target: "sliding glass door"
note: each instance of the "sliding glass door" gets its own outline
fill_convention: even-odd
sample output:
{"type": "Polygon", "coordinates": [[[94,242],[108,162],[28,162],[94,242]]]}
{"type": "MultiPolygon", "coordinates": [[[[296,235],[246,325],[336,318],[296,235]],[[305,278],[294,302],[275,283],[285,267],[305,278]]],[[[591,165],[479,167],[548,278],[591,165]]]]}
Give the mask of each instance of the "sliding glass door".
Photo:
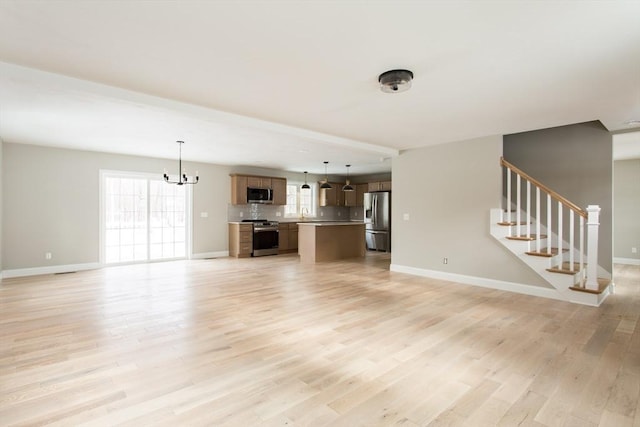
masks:
{"type": "Polygon", "coordinates": [[[101,176],[101,258],[105,264],[140,262],[156,260],[185,258],[187,254],[189,219],[188,210],[189,186],[168,185],[157,175],[151,175],[102,171],[101,176]]]}

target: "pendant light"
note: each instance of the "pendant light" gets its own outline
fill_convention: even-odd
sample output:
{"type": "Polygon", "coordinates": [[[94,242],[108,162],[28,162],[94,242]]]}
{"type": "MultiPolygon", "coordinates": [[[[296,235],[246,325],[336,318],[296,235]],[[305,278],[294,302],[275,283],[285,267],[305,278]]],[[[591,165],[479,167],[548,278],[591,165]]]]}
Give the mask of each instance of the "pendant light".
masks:
{"type": "Polygon", "coordinates": [[[325,169],[325,179],[323,183],[320,186],[321,189],[330,189],[333,187],[328,183],[327,166],[329,162],[328,161],[324,161],[325,169]]]}
{"type": "Polygon", "coordinates": [[[305,171],[304,173],[305,177],[305,182],[301,187],[301,189],[310,189],[310,187],[307,182],[307,173],[309,172],[305,171]]]}
{"type": "Polygon", "coordinates": [[[347,171],[347,175],[346,184],[342,187],[342,191],[346,192],[350,192],[355,190],[355,188],[351,185],[350,184],[349,173],[349,169],[351,165],[346,165],[347,171]]]}
{"type": "Polygon", "coordinates": [[[178,181],[170,181],[169,176],[165,170],[163,177],[165,182],[171,184],[182,185],[189,184],[193,185],[199,183],[199,178],[196,170],[195,182],[188,182],[188,178],[185,171],[182,170],[181,151],[182,144],[184,144],[184,141],[176,141],[179,145],[179,158],[178,177],[178,181]]]}

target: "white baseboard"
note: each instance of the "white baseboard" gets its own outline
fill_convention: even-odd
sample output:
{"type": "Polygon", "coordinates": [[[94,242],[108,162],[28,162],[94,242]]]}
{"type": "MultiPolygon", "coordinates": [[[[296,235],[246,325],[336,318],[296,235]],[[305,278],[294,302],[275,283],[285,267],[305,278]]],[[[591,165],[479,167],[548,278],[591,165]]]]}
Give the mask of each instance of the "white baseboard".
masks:
{"type": "Polygon", "coordinates": [[[191,259],[202,259],[215,258],[228,257],[230,252],[226,251],[216,251],[214,252],[208,252],[202,253],[192,254],[191,259]]]}
{"type": "Polygon", "coordinates": [[[628,258],[619,258],[613,257],[613,262],[617,264],[634,265],[640,265],[640,259],[628,258]]]}
{"type": "Polygon", "coordinates": [[[83,264],[79,264],[61,265],[29,268],[6,270],[2,271],[2,278],[13,278],[49,274],[64,273],[101,268],[102,267],[100,263],[85,263],[83,264]]]}
{"type": "Polygon", "coordinates": [[[464,284],[506,291],[522,294],[559,300],[565,300],[561,294],[555,289],[522,284],[485,278],[458,274],[399,265],[391,263],[390,270],[396,272],[405,273],[418,276],[450,281],[464,284]]]}

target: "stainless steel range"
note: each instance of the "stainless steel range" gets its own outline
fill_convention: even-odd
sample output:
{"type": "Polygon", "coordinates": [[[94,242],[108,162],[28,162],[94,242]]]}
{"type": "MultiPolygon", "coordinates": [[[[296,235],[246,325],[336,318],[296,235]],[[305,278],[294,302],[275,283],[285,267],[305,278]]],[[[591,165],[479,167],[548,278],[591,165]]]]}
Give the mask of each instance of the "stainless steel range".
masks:
{"type": "Polygon", "coordinates": [[[278,255],[279,234],[277,221],[269,221],[265,219],[258,219],[256,220],[243,220],[243,222],[251,222],[253,225],[253,249],[252,256],[278,255]]]}

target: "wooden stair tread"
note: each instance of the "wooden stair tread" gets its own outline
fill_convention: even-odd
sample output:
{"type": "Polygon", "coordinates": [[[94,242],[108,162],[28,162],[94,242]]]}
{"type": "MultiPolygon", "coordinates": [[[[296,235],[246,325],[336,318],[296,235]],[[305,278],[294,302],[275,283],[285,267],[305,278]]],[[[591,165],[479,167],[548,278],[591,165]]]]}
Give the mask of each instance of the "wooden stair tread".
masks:
{"type": "MultiPolygon", "coordinates": [[[[547,252],[548,248],[542,248],[539,252],[535,251],[530,251],[524,252],[528,255],[535,256],[548,257],[552,257],[558,254],[558,248],[556,247],[552,247],[550,253],[547,252]]],[[[563,253],[568,251],[568,249],[563,249],[563,253]]]]}
{"type": "MultiPolygon", "coordinates": [[[[579,272],[580,264],[574,262],[574,268],[573,272],[570,268],[570,263],[568,262],[563,262],[562,265],[553,267],[548,269],[547,270],[547,271],[555,273],[566,274],[573,275],[579,272]]],[[[586,264],[587,263],[583,264],[583,268],[586,268],[586,264]]]]}
{"type": "MultiPolygon", "coordinates": [[[[509,236],[505,237],[510,240],[511,240],[532,241],[537,239],[537,235],[533,234],[529,235],[511,236],[509,236]]],[[[539,238],[543,239],[547,238],[547,235],[541,234],[539,238]]]]}
{"type": "MultiPolygon", "coordinates": [[[[508,222],[504,221],[503,222],[499,222],[496,224],[503,226],[514,226],[519,224],[515,221],[508,222]]],[[[520,222],[520,225],[526,225],[529,223],[525,222],[520,222]]]]}
{"type": "Polygon", "coordinates": [[[581,286],[573,286],[569,287],[569,289],[580,292],[595,294],[600,294],[604,292],[612,281],[609,279],[598,278],[598,290],[593,290],[584,288],[586,283],[586,279],[581,282],[581,286]]]}

